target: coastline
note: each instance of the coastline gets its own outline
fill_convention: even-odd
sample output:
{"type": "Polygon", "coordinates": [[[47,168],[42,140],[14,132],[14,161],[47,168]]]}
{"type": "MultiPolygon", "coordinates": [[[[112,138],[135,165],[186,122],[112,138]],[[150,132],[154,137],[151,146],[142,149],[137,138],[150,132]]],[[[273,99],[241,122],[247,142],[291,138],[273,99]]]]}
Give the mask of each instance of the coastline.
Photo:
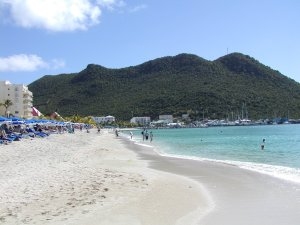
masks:
{"type": "Polygon", "coordinates": [[[75,225],[87,224],[96,225],[121,225],[125,224],[136,225],[174,225],[198,224],[213,225],[219,224],[226,225],[255,225],[259,224],[270,225],[298,225],[300,218],[299,212],[300,206],[300,185],[227,164],[174,158],[158,155],[151,147],[141,146],[125,137],[116,137],[112,131],[102,130],[99,135],[95,129],[89,133],[76,131],[75,134],[54,134],[44,138],[26,139],[0,147],[0,222],[5,225],[12,224],[28,224],[75,225]]]}
{"type": "Polygon", "coordinates": [[[73,134],[53,134],[45,138],[26,139],[0,147],[0,224],[50,224],[55,225],[70,224],[74,225],[89,224],[111,225],[119,224],[144,225],[198,224],[200,218],[210,210],[212,206],[210,201],[201,184],[187,177],[164,171],[151,169],[147,161],[139,159],[135,153],[125,145],[122,138],[114,136],[113,132],[103,129],[99,135],[95,129],[89,133],[77,131],[73,134]]]}
{"type": "Polygon", "coordinates": [[[158,155],[153,149],[135,144],[134,142],[126,141],[127,145],[137,153],[142,160],[148,161],[151,168],[181,175],[191,178],[202,184],[212,198],[216,206],[210,213],[203,217],[199,224],[211,225],[216,224],[229,225],[250,225],[254,224],[275,225],[280,225],[285,224],[294,225],[298,224],[300,220],[300,216],[298,212],[300,208],[300,185],[297,183],[290,182],[267,175],[244,169],[228,164],[214,162],[175,158],[158,155]]]}

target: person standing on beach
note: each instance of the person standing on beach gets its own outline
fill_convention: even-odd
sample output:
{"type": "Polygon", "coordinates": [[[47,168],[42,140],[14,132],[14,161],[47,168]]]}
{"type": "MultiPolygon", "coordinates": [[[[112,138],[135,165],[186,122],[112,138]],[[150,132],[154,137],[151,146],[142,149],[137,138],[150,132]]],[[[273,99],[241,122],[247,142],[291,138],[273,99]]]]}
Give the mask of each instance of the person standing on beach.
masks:
{"type": "Polygon", "coordinates": [[[145,134],[145,139],[148,140],[149,135],[147,130],[145,134]]]}
{"type": "Polygon", "coordinates": [[[143,142],[145,139],[145,128],[141,133],[143,137],[143,142]]]}
{"type": "Polygon", "coordinates": [[[131,140],[133,138],[133,134],[130,130],[130,134],[131,140]]]}
{"type": "Polygon", "coordinates": [[[151,130],[150,135],[150,142],[152,142],[153,138],[153,134],[151,130]]]}

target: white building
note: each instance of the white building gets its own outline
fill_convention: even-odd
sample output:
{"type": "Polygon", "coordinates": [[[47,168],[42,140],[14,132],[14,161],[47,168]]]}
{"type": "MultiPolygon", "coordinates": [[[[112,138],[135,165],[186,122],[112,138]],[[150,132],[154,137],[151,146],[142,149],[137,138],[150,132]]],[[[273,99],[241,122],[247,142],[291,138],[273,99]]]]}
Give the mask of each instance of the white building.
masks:
{"type": "Polygon", "coordinates": [[[167,123],[173,123],[174,118],[173,117],[172,115],[159,115],[159,120],[164,121],[167,123]]]}
{"type": "Polygon", "coordinates": [[[191,119],[189,118],[189,114],[182,114],[182,119],[187,120],[191,119]]]}
{"type": "Polygon", "coordinates": [[[93,117],[94,121],[97,123],[110,123],[115,121],[115,117],[113,116],[108,116],[104,117],[93,117]]]}
{"type": "MultiPolygon", "coordinates": [[[[0,102],[3,103],[7,100],[11,100],[12,104],[7,110],[7,114],[14,115],[14,116],[24,118],[28,118],[32,117],[32,102],[33,94],[28,89],[28,87],[22,84],[12,84],[8,81],[0,81],[0,102]]],[[[5,107],[1,106],[0,109],[0,114],[3,115],[5,114],[5,107]]]]}
{"type": "Polygon", "coordinates": [[[143,125],[147,125],[150,124],[151,120],[150,117],[133,117],[130,121],[130,123],[143,125]]]}

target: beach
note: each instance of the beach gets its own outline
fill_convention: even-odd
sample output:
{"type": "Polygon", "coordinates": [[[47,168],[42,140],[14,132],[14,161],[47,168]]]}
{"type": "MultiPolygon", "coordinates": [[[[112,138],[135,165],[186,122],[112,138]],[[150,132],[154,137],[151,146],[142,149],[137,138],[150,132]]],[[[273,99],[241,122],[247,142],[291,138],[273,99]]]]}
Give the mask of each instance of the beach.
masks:
{"type": "Polygon", "coordinates": [[[27,138],[0,147],[0,224],[48,224],[59,225],[66,224],[79,225],[83,224],[100,225],[126,224],[135,225],[214,225],[255,225],[259,224],[270,225],[297,225],[300,220],[300,187],[298,183],[287,182],[270,176],[239,168],[229,164],[164,157],[157,154],[149,144],[142,146],[122,135],[117,138],[112,130],[101,130],[100,134],[93,128],[90,133],[77,131],[73,134],[52,134],[48,137],[42,138],[27,138]]]}
{"type": "Polygon", "coordinates": [[[94,128],[90,133],[77,131],[73,134],[52,134],[48,137],[42,138],[28,138],[5,145],[0,145],[0,224],[74,224],[99,224],[103,225],[118,224],[152,224],[161,225],[174,224],[198,224],[202,217],[211,211],[214,205],[206,191],[200,183],[188,177],[164,171],[157,170],[150,168],[148,160],[141,160],[137,153],[131,150],[123,139],[115,136],[111,130],[102,130],[99,135],[94,128]]]}

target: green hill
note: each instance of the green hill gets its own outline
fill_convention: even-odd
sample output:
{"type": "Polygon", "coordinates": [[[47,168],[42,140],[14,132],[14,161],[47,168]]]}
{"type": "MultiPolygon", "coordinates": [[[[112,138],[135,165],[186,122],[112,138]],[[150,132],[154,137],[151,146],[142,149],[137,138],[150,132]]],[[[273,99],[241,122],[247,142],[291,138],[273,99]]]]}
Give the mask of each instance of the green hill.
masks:
{"type": "Polygon", "coordinates": [[[180,115],[188,112],[195,117],[202,117],[204,112],[205,117],[216,118],[231,118],[247,114],[249,118],[255,119],[260,118],[287,117],[300,118],[300,84],[272,69],[260,63],[253,58],[239,53],[233,53],[213,61],[209,61],[192,54],[182,54],[172,57],[164,57],[149,61],[139,65],[118,69],[110,69],[97,65],[91,64],[79,73],[45,76],[29,85],[29,89],[34,93],[34,104],[41,112],[48,113],[56,111],[65,116],[77,114],[84,116],[89,115],[97,116],[110,114],[115,116],[119,119],[127,120],[133,116],[150,116],[153,120],[161,114],[167,114],[180,115]]]}

